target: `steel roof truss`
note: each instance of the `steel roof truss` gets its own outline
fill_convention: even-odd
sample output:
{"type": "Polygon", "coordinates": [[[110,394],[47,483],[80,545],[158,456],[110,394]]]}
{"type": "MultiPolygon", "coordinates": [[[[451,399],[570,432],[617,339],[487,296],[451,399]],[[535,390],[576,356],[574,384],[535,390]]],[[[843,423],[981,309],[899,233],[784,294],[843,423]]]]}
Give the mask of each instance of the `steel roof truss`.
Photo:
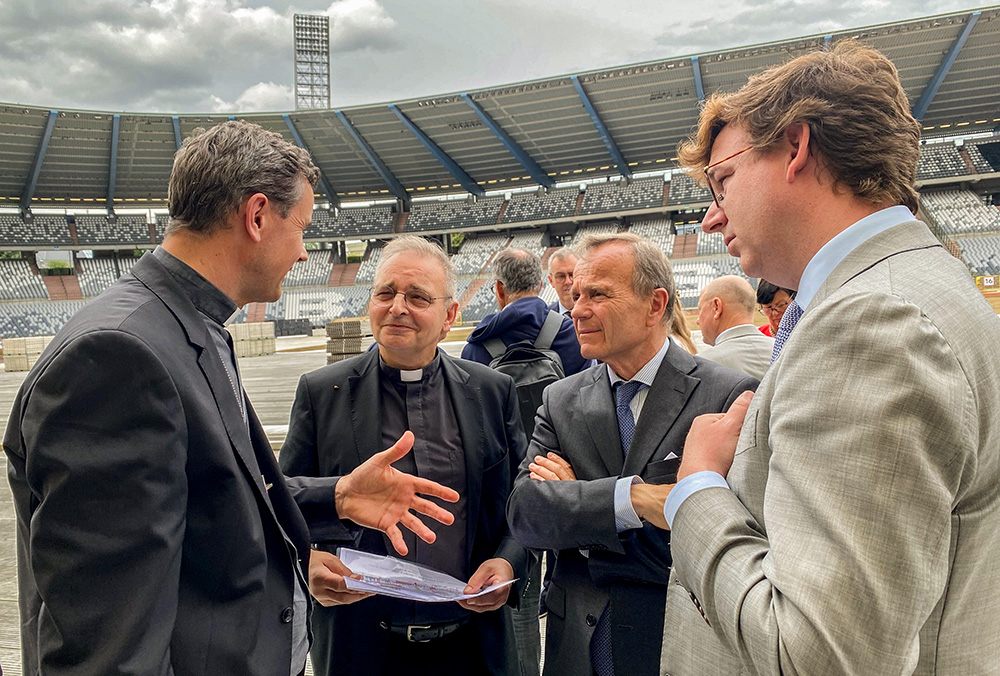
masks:
{"type": "Polygon", "coordinates": [[[39,177],[51,137],[55,122],[58,116],[58,111],[54,110],[50,110],[46,125],[39,143],[33,163],[28,175],[28,181],[25,185],[21,196],[20,205],[21,209],[25,211],[29,209],[31,201],[34,195],[39,177]]]}
{"type": "Polygon", "coordinates": [[[387,166],[358,131],[342,111],[336,109],[334,113],[365,156],[396,198],[407,204],[410,199],[405,189],[392,173],[387,166]]]}
{"type": "Polygon", "coordinates": [[[468,94],[462,94],[461,96],[480,119],[494,134],[537,183],[551,189],[555,184],[546,173],[522,147],[468,94]]]}
{"type": "MultiPolygon", "coordinates": [[[[339,206],[340,202],[339,198],[326,177],[325,173],[320,168],[320,187],[326,195],[330,206],[339,206]]],[[[313,154],[305,143],[290,117],[288,114],[283,114],[282,117],[296,144],[307,151],[312,156],[313,154]]]]}
{"type": "Polygon", "coordinates": [[[978,20],[981,15],[981,11],[976,11],[971,14],[964,28],[961,33],[952,45],[913,107],[912,114],[919,122],[923,119],[934,97],[944,80],[978,20]]]}

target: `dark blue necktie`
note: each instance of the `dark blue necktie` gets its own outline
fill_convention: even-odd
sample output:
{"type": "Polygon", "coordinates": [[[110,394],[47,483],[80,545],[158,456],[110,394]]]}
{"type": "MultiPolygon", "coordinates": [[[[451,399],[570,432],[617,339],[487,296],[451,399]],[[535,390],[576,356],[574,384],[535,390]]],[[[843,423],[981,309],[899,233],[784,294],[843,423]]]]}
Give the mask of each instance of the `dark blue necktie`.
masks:
{"type": "Polygon", "coordinates": [[[803,311],[796,301],[792,299],[781,319],[776,333],[771,360],[772,363],[776,360],[795,326],[803,314],[803,311]]]}
{"type": "MultiPolygon", "coordinates": [[[[591,639],[590,648],[592,667],[597,676],[614,676],[609,610],[606,606],[598,621],[591,639]]],[[[629,404],[644,384],[638,381],[625,381],[616,383],[615,388],[616,410],[623,452],[627,456],[635,428],[635,421],[629,404]]]]}
{"type": "Polygon", "coordinates": [[[615,387],[616,411],[619,427],[623,453],[627,455],[633,436],[635,425],[635,421],[629,404],[644,384],[638,381],[625,381],[616,383],[615,387]]]}

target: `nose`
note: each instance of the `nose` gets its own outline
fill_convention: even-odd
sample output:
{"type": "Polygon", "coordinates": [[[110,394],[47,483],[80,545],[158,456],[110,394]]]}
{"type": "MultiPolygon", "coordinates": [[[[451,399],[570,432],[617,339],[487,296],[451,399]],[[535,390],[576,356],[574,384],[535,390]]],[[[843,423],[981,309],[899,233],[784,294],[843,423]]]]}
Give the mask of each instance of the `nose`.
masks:
{"type": "Polygon", "coordinates": [[[401,315],[406,314],[408,310],[405,301],[405,297],[403,293],[397,293],[394,298],[390,307],[391,311],[394,315],[401,315]]]}
{"type": "Polygon", "coordinates": [[[705,233],[720,232],[728,222],[724,210],[713,200],[710,204],[702,222],[702,229],[705,233]]]}

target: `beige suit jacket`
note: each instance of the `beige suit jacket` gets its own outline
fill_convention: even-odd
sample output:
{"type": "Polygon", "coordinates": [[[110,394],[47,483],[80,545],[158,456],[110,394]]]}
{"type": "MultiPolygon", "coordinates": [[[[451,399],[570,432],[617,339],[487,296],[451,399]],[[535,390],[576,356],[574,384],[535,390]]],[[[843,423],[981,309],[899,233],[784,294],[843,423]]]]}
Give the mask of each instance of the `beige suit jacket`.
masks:
{"type": "Polygon", "coordinates": [[[769,366],[773,349],[774,339],[761,333],[754,325],[747,324],[733,327],[719,335],[714,346],[707,347],[699,353],[703,357],[719,364],[751,375],[761,380],[769,366]]]}
{"type": "Polygon", "coordinates": [[[673,674],[863,675],[926,674],[965,676],[1000,673],[1000,354],[1000,321],[975,287],[965,266],[949,255],[921,222],[910,222],[888,229],[849,254],[822,286],[761,385],[747,415],[728,480],[733,490],[711,488],[692,495],[677,511],[671,536],[675,578],[669,587],[665,636],[661,672],[673,674]],[[691,599],[695,597],[711,625],[712,636],[691,599]]]}

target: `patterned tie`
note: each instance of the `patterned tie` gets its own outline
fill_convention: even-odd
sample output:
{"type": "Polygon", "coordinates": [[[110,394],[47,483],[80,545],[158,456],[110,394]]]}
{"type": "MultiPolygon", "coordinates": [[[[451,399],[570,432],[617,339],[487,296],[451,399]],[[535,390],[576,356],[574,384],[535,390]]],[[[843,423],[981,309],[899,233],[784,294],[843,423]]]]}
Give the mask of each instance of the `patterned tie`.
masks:
{"type": "MultiPolygon", "coordinates": [[[[597,676],[614,676],[609,608],[606,607],[602,613],[595,628],[590,645],[590,653],[593,669],[597,676]]],[[[640,381],[626,381],[615,383],[615,389],[616,409],[623,452],[627,455],[633,436],[635,425],[635,421],[629,404],[643,385],[640,381]]]]}
{"type": "Polygon", "coordinates": [[[627,455],[632,439],[635,426],[635,421],[629,405],[644,383],[637,381],[616,382],[615,389],[617,418],[619,425],[623,453],[627,455]]]}
{"type": "Polygon", "coordinates": [[[792,300],[788,306],[780,321],[776,334],[771,360],[772,363],[776,360],[780,352],[803,313],[803,311],[796,301],[792,300]]]}

